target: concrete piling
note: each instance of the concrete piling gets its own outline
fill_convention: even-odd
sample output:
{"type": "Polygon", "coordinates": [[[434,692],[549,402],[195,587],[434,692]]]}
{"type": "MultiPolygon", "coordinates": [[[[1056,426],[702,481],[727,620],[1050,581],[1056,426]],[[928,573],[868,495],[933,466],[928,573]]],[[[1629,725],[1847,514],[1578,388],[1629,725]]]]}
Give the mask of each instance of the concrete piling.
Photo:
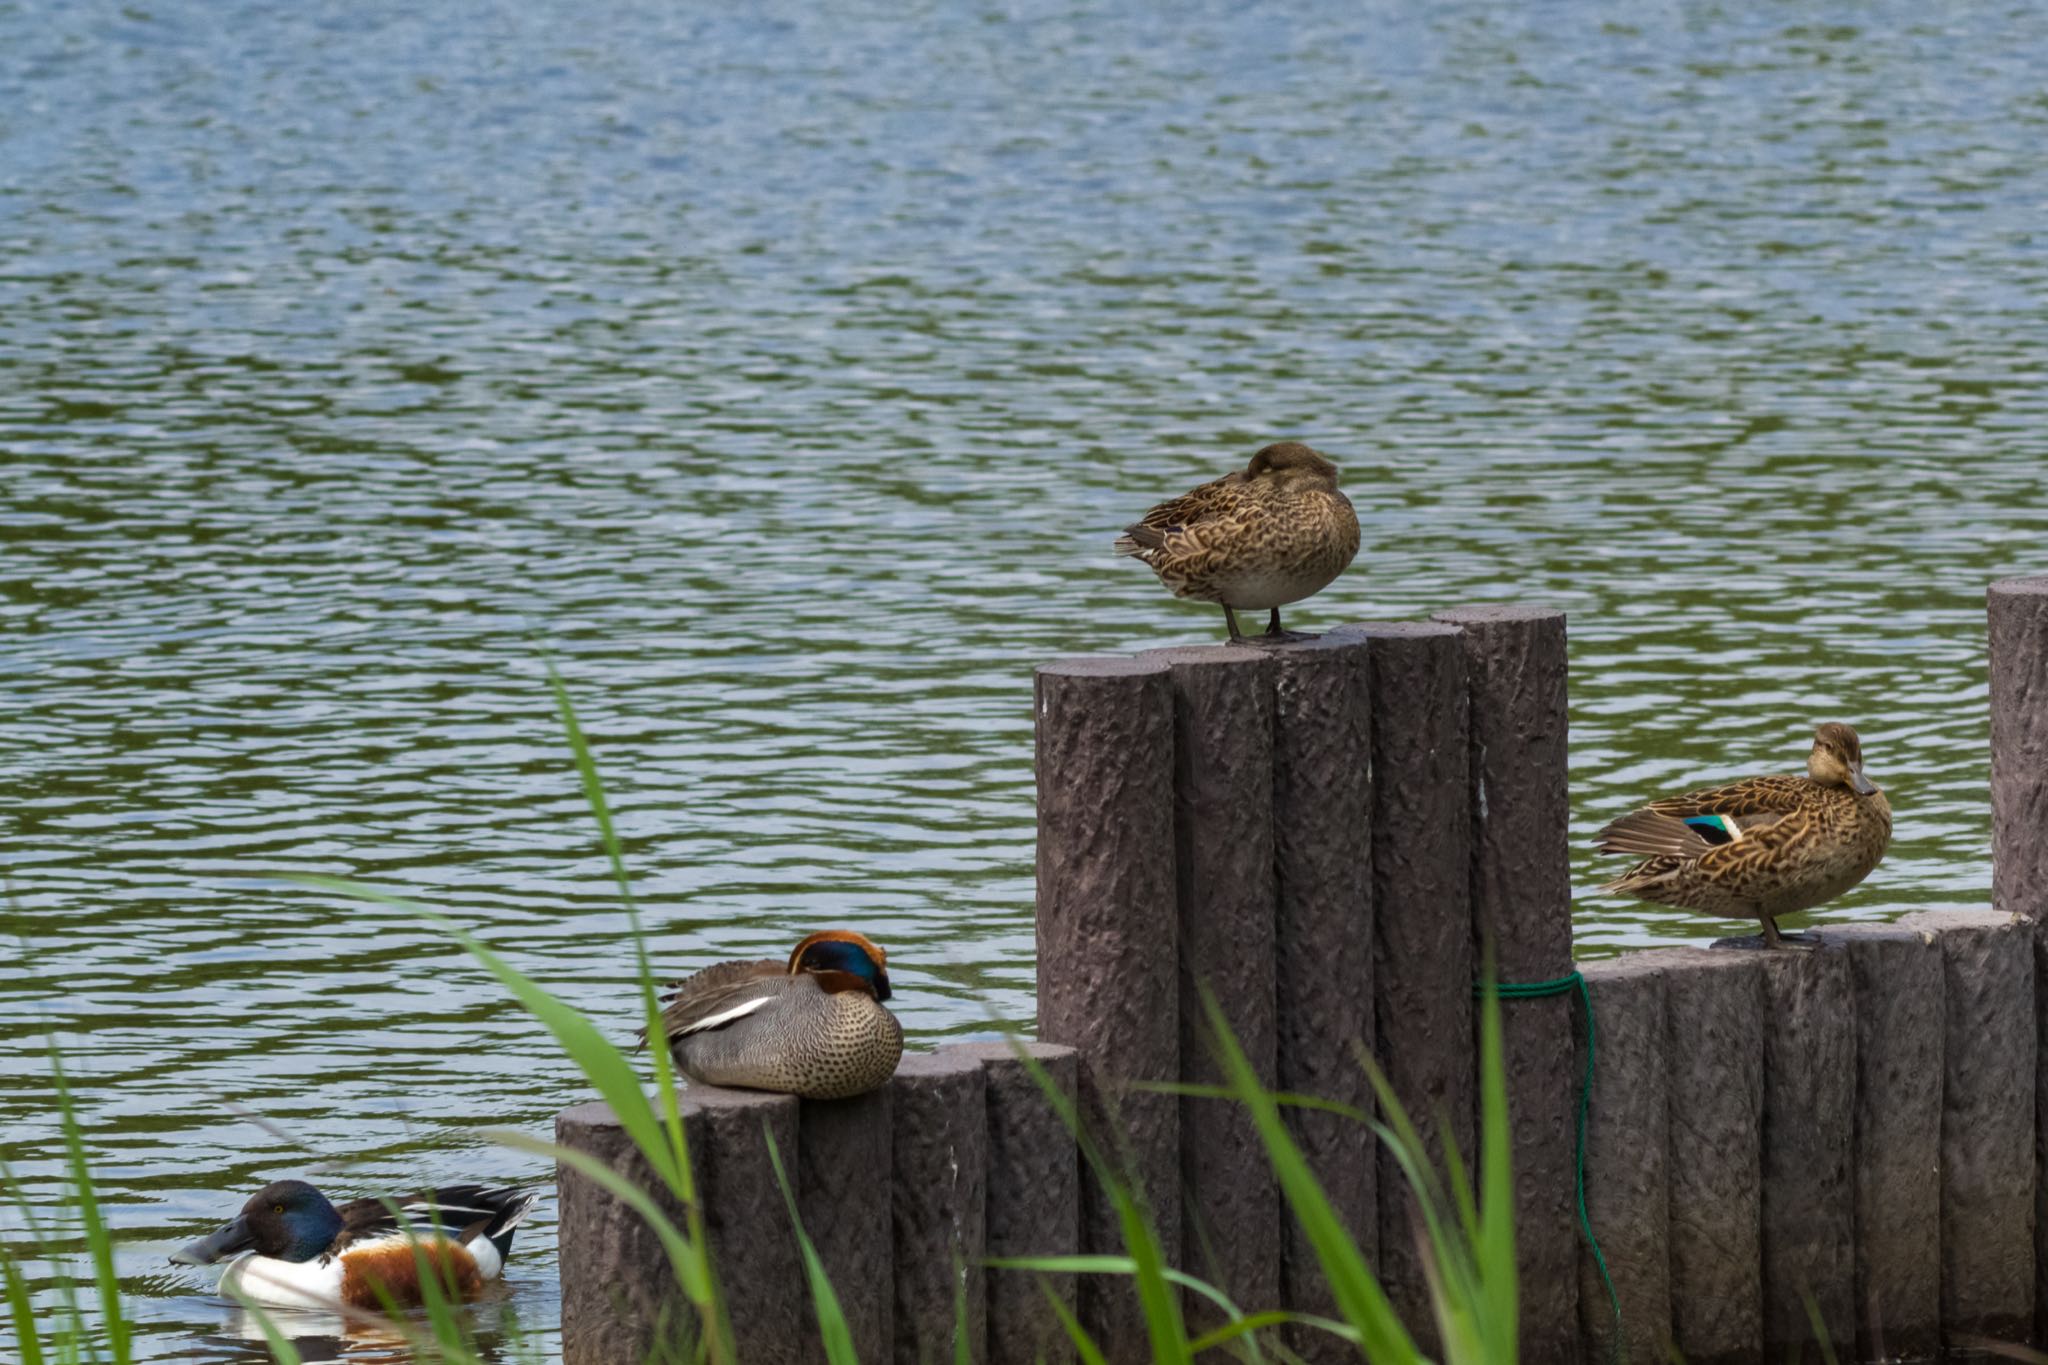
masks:
{"type": "MultiPolygon", "coordinates": [[[[1431,619],[1462,630],[1468,679],[1472,840],[1471,889],[1476,953],[1491,938],[1500,982],[1552,981],[1573,971],[1570,872],[1568,850],[1566,617],[1559,610],[1517,605],[1477,605],[1436,613],[1431,619]]],[[[1577,1234],[1575,1208],[1574,1114],[1580,1076],[1574,1041],[1573,997],[1517,999],[1504,1008],[1503,1049],[1513,1130],[1515,1220],[1522,1300],[1521,1359],[1534,1365],[1577,1359],[1577,1234]]]]}
{"type": "MultiPolygon", "coordinates": [[[[1203,992],[1210,992],[1261,1083],[1270,1089],[1276,1077],[1273,796],[1274,659],[1262,651],[1230,645],[1158,650],[1142,657],[1167,663],[1175,702],[1174,839],[1179,925],[1179,1077],[1189,1084],[1223,1084],[1203,992]]],[[[1280,1286],[1280,1216],[1272,1168],[1247,1110],[1232,1102],[1183,1096],[1179,1116],[1184,1254],[1188,1266],[1241,1304],[1278,1302],[1280,1286]]],[[[1198,1331],[1220,1326],[1224,1320],[1211,1300],[1189,1291],[1183,1307],[1198,1331]]]]}
{"type": "MultiPolygon", "coordinates": [[[[1581,966],[1590,996],[1597,1046],[1587,1133],[1586,1196],[1589,1219],[1604,1256],[1620,1315],[1619,1344],[1614,1307],[1590,1246],[1580,1248],[1578,1316],[1587,1359],[1627,1365],[1667,1365],[1672,1331],[1669,1192],[1670,1132],[1665,989],[1660,952],[1638,952],[1581,966]]],[[[1578,1033],[1583,1046],[1586,1024],[1581,1020],[1578,1033]]]]}
{"type": "MultiPolygon", "coordinates": [[[[991,1258],[1069,1255],[1079,1250],[1081,1170],[1073,1137],[1018,1051],[1031,1058],[1051,1085],[1071,1099],[1077,1086],[1078,1054],[1071,1048],[1044,1042],[962,1044],[956,1051],[980,1059],[985,1075],[989,1181],[985,1209],[987,1255],[991,1258]]],[[[1048,1300],[1048,1294],[1071,1312],[1076,1304],[1075,1276],[990,1270],[986,1280],[988,1365],[1070,1365],[1074,1348],[1048,1300]]]]}
{"type": "Polygon", "coordinates": [[[1941,1144],[1942,1325],[1945,1345],[1956,1346],[1973,1337],[2023,1341],[2034,1324],[2035,1113],[2036,1030],[2032,925],[1998,911],[1916,913],[1899,924],[1935,935],[1943,960],[1944,1038],[1941,1144]]]}
{"type": "Polygon", "coordinates": [[[934,1052],[905,1054],[890,1084],[894,1359],[898,1365],[928,1365],[955,1360],[958,1349],[978,1363],[987,1357],[985,1278],[987,1186],[990,1129],[985,1068],[981,1057],[962,1047],[945,1047],[934,1052]]]}
{"type": "Polygon", "coordinates": [[[1844,955],[1851,969],[1856,1035],[1853,1159],[1855,1340],[1858,1359],[1930,1359],[1940,1351],[1941,1139],[1944,1003],[1942,953],[1931,934],[1891,924],[1829,925],[1817,931],[1826,950],[1844,955]]]}
{"type": "MultiPolygon", "coordinates": [[[[798,1114],[797,1198],[799,1213],[847,1321],[857,1357],[875,1362],[890,1357],[894,1342],[895,1277],[894,1272],[892,1087],[884,1087],[850,1099],[802,1101],[798,1114]]],[[[733,1282],[731,1298],[742,1298],[749,1292],[743,1282],[733,1282]]]]}
{"type": "Polygon", "coordinates": [[[1660,951],[1665,979],[1670,1150],[1668,1155],[1673,1343],[1690,1365],[1734,1365],[1759,1359],[1762,1349],[1760,1134],[1763,1110],[1763,965],[1756,951],[1676,949],[1660,951]]]}
{"type": "MultiPolygon", "coordinates": [[[[1043,665],[1036,672],[1038,1032],[1042,1039],[1078,1049],[1081,1114],[1107,1155],[1123,1163],[1155,1221],[1165,1255],[1181,1265],[1179,1104],[1176,1096],[1136,1091],[1131,1082],[1178,1081],[1181,1061],[1173,789],[1174,707],[1169,665],[1159,660],[1092,658],[1043,665]]],[[[1143,1316],[1129,1283],[1092,1275],[1080,1286],[1080,1320],[1112,1359],[1141,1356],[1147,1349],[1143,1316]]],[[[1123,1244],[1114,1210],[1092,1177],[1082,1183],[1082,1250],[1121,1255],[1123,1244]]]]}
{"type": "Polygon", "coordinates": [[[1856,1092],[1856,1021],[1852,971],[1846,952],[1760,952],[1765,995],[1761,1184],[1763,1335],[1768,1360],[1826,1360],[1808,1314],[1809,1299],[1832,1346],[1847,1346],[1856,1333],[1853,1163],[1856,1092]]]}
{"type": "MultiPolygon", "coordinates": [[[[1272,786],[1275,870],[1275,980],[1278,1089],[1339,1102],[1369,1114],[1374,1106],[1371,1086],[1352,1049],[1374,1047],[1371,879],[1358,873],[1370,860],[1370,721],[1366,641],[1327,636],[1277,649],[1272,786]]],[[[1322,1183],[1332,1207],[1368,1258],[1377,1262],[1376,1143],[1368,1127],[1337,1114],[1299,1107],[1284,1112],[1289,1132],[1322,1183]]],[[[1312,1246],[1293,1215],[1281,1210],[1281,1301],[1292,1310],[1333,1316],[1336,1308],[1312,1246]]],[[[1290,1333],[1289,1346],[1314,1364],[1356,1359],[1356,1351],[1319,1331],[1290,1333]]]]}
{"type": "MultiPolygon", "coordinates": [[[[1468,757],[1468,686],[1463,634],[1454,626],[1416,622],[1371,622],[1339,628],[1336,637],[1365,639],[1372,726],[1371,894],[1374,911],[1374,998],[1377,1055],[1397,1096],[1408,1109],[1436,1162],[1443,1161],[1447,1136],[1469,1162],[1475,1117],[1470,797],[1468,757]]],[[[1429,1300],[1408,1201],[1392,1194],[1406,1186],[1391,1153],[1381,1150],[1378,1169],[1380,1277],[1397,1314],[1428,1336],[1429,1300]]]]}
{"type": "MultiPolygon", "coordinates": [[[[1987,596],[1989,650],[1993,907],[2026,916],[2038,926],[2048,923],[2048,772],[2048,575],[2001,580],[1990,585],[1987,596]]],[[[2048,1342],[2048,1074],[2037,1076],[2036,1155],[2036,1340],[2048,1342]]],[[[2048,1058],[2048,991],[2037,989],[2037,1043],[2041,1057],[2048,1058]]],[[[2048,978],[2048,936],[2037,926],[2037,983],[2048,978]]]]}
{"type": "MultiPolygon", "coordinates": [[[[693,1086],[680,1099],[686,1135],[695,1169],[715,1275],[722,1286],[746,1285],[745,1294],[728,1294],[730,1323],[737,1339],[748,1344],[749,1359],[808,1360],[817,1352],[801,1261],[763,1135],[772,1136],[789,1171],[798,1149],[798,1105],[795,1097],[693,1086]]],[[[609,1365],[622,1359],[669,1365],[689,1361],[698,1329],[658,1238],[636,1213],[565,1163],[558,1165],[559,1243],[571,1251],[561,1257],[563,1359],[566,1365],[609,1365]]],[[[684,1214],[607,1105],[593,1101],[558,1114],[555,1139],[563,1147],[589,1155],[651,1194],[677,1229],[686,1227],[684,1214]]]]}
{"type": "Polygon", "coordinates": [[[1990,585],[1987,596],[1990,700],[1993,905],[2000,910],[2048,922],[2048,768],[2048,637],[2048,575],[2001,580],[1990,585]]]}

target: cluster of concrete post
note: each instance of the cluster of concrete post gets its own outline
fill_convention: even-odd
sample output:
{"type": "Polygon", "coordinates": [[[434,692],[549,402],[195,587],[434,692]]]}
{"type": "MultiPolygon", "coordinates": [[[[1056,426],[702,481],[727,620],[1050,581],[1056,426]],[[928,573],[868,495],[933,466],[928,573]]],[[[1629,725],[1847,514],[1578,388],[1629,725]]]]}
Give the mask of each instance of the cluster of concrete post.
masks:
{"type": "MultiPolygon", "coordinates": [[[[1311,640],[1060,661],[1036,672],[1039,1063],[1077,1103],[1094,1147],[1140,1194],[1172,1262],[1212,1282],[1244,1307],[1331,1312],[1330,1298],[1246,1116],[1228,1101],[1161,1088],[1221,1080],[1202,1002],[1212,996],[1263,1083],[1372,1110],[1360,1052],[1373,1054],[1438,1155],[1475,1152],[1474,987],[1489,945],[1500,982],[1548,981],[1571,973],[1565,618],[1545,609],[1473,606],[1420,622],[1360,623],[1311,640]]],[[[1997,583],[1991,591],[1995,907],[1823,930],[1815,952],[1657,949],[1584,965],[1598,1041],[1587,1138],[1585,1198],[1607,1273],[1578,1233],[1575,1132],[1588,1026],[1571,995],[1504,1003],[1524,1359],[1737,1361],[1815,1351],[1816,1319],[1844,1358],[1917,1358],[1977,1336],[2028,1341],[2048,1316],[2048,1086],[2036,1082],[2048,1049],[2048,940],[2034,926],[2048,916],[2048,578],[1997,583]]],[[[987,1258],[1125,1251],[1118,1219],[1047,1097],[1008,1044],[972,1044],[907,1056],[890,1086],[855,1100],[822,1103],[692,1086],[684,1110],[712,1251],[745,1360],[821,1358],[801,1264],[762,1132],[781,1150],[798,1207],[866,1360],[931,1361],[967,1354],[991,1362],[1074,1359],[1058,1316],[1071,1312],[1115,1362],[1151,1359],[1137,1298],[1127,1278],[984,1270],[987,1258]]],[[[564,1353],[569,1365],[684,1354],[692,1328],[656,1239],[625,1206],[564,1165],[560,1196],[564,1353]]],[[[1428,1342],[1428,1289],[1404,1183],[1365,1125],[1330,1111],[1290,1109],[1289,1127],[1403,1318],[1428,1342]]],[[[560,1115],[557,1138],[656,1188],[608,1109],[588,1104],[560,1115]]],[[[1358,1358],[1335,1338],[1303,1331],[1287,1345],[1312,1361],[1358,1358]]]]}

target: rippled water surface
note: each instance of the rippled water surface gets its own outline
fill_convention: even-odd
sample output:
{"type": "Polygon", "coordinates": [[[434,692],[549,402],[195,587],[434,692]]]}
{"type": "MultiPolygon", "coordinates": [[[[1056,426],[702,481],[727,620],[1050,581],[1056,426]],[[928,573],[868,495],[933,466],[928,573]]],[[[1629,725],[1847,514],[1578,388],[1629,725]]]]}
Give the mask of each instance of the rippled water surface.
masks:
{"type": "MultiPolygon", "coordinates": [[[[1221,613],[1174,602],[1107,544],[1133,513],[1289,434],[1338,458],[1367,535],[1352,571],[1289,619],[1303,628],[1512,597],[1571,612],[1575,833],[1664,788],[1798,765],[1815,720],[1851,719],[1900,814],[1888,861],[1830,915],[1983,903],[1988,888],[1982,588],[2045,560],[2042,19],[2032,10],[1923,5],[931,6],[773,5],[739,18],[651,3],[284,6],[135,1],[0,7],[0,834],[18,951],[0,958],[0,1130],[32,1200],[61,1219],[45,1029],[65,1048],[148,1356],[225,1361],[259,1352],[204,1278],[162,1258],[267,1177],[329,1161],[336,1192],[545,1174],[478,1130],[544,1127],[583,1087],[540,1032],[444,936],[405,912],[293,888],[284,873],[342,873],[417,893],[624,1035],[631,953],[542,674],[554,657],[597,748],[663,969],[779,950],[811,925],[857,922],[888,945],[905,1024],[923,1040],[1032,1017],[1030,665],[1046,657],[1218,638],[1221,613]]],[[[542,1212],[488,1324],[546,1345],[555,1320],[552,1211],[542,1212]]],[[[1594,900],[1578,920],[1586,952],[1740,926],[1594,900]]]]}

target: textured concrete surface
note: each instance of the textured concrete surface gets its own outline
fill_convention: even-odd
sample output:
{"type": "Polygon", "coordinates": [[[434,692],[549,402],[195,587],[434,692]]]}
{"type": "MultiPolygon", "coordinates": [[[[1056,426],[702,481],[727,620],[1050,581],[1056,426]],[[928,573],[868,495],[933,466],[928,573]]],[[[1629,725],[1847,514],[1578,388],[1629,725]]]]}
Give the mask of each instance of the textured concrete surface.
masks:
{"type": "MultiPolygon", "coordinates": [[[[1079,1250],[1081,1172],[1077,1144],[1038,1083],[1010,1043],[973,1043],[953,1050],[979,1058],[985,1070],[989,1179],[986,1204],[986,1246],[991,1259],[1073,1254],[1079,1250]]],[[[1073,1359],[1072,1344],[1046,1299],[1048,1291],[1071,1311],[1076,1302],[1075,1276],[991,1270],[986,1279],[988,1359],[991,1365],[1065,1365],[1073,1359]]],[[[1072,1097],[1077,1083],[1078,1055],[1073,1048],[1044,1043],[1024,1043],[1023,1048],[1061,1092],[1072,1097]]]]}
{"type": "MultiPolygon", "coordinates": [[[[706,1232],[721,1285],[747,1287],[731,1297],[730,1323],[747,1359],[774,1362],[808,1361],[817,1353],[798,1252],[762,1133],[772,1134],[787,1164],[796,1153],[798,1101],[794,1097],[692,1086],[682,1099],[687,1136],[705,1209],[706,1232]]],[[[659,1241],[638,1215],[566,1164],[557,1167],[564,1365],[613,1365],[620,1360],[687,1361],[696,1328],[659,1241]]],[[[607,1105],[591,1102],[563,1111],[556,1119],[556,1142],[591,1155],[650,1193],[677,1228],[685,1226],[682,1210],[659,1182],[607,1105]]]]}
{"type": "MultiPolygon", "coordinates": [[[[1139,657],[1169,664],[1175,711],[1174,812],[1180,971],[1179,992],[1181,1079],[1191,1084],[1223,1084],[1202,991],[1212,993],[1262,1084],[1271,1087],[1275,1076],[1273,765],[1274,660],[1263,651],[1229,646],[1200,646],[1147,652],[1139,657]]],[[[1225,1100],[1183,1097],[1179,1105],[1185,1265],[1241,1304],[1278,1303],[1280,1292],[1280,1210],[1270,1163],[1246,1110],[1225,1100]]],[[[1226,1321],[1211,1300],[1188,1290],[1182,1304],[1194,1332],[1220,1327],[1226,1321]]]]}
{"type": "MultiPolygon", "coordinates": [[[[836,1100],[802,1100],[798,1116],[797,1202],[800,1216],[847,1320],[856,1354],[866,1362],[890,1358],[893,1342],[894,1269],[892,1211],[892,1087],[884,1087],[856,1097],[836,1100]]],[[[734,1299],[750,1293],[744,1282],[730,1282],[734,1299]]]]}
{"type": "MultiPolygon", "coordinates": [[[[1996,909],[2024,914],[2040,924],[2048,922],[2048,786],[2048,576],[2007,579],[1990,585],[1987,597],[1989,643],[1993,902],[1996,909]]],[[[2048,1340],[2048,1074],[2037,1076],[2036,1167],[2036,1340],[2048,1340]]],[[[2048,935],[2037,929],[2037,1041],[2041,1056],[2048,1057],[2048,995],[2038,985],[2048,971],[2048,935]]]]}
{"type": "Polygon", "coordinates": [[[1971,1336],[2024,1341],[2033,1327],[2035,1283],[2035,1086],[2037,1062],[2032,923],[1995,911],[1922,912],[1901,919],[1900,926],[1934,933],[1940,945],[1944,974],[1944,1048],[1941,1143],[1942,1326],[1946,1345],[1971,1336]]]}
{"type": "Polygon", "coordinates": [[[1931,1359],[1940,1349],[1941,1126],[1944,1019],[1944,977],[1940,948],[1931,934],[1892,924],[1832,925],[1816,931],[1825,951],[1847,956],[1854,995],[1856,1092],[1853,1123],[1854,1307],[1858,1359],[1931,1359]]]}
{"type": "MultiPolygon", "coordinates": [[[[1473,855],[1471,877],[1476,952],[1490,935],[1503,983],[1553,980],[1572,971],[1571,891],[1568,841],[1566,617],[1559,610],[1516,604],[1484,604],[1437,612],[1431,619],[1463,630],[1468,679],[1473,855]]],[[[1503,1006],[1503,1045],[1511,1113],[1522,1331],[1520,1358],[1529,1365],[1577,1360],[1578,1235],[1575,1209],[1574,1116],[1581,1071],[1574,1040],[1575,996],[1512,1001],[1503,1006]]]]}
{"type": "MultiPolygon", "coordinates": [[[[1091,658],[1048,663],[1036,671],[1038,1036],[1079,1050],[1082,1116],[1106,1151],[1124,1162],[1152,1211],[1168,1260],[1181,1265],[1178,1098],[1132,1090],[1131,1081],[1177,1081],[1180,1075],[1178,941],[1173,828],[1173,699],[1168,665],[1158,660],[1091,658]]],[[[1114,1361],[1147,1351],[1143,1318],[1131,1286],[1112,1277],[1091,1276],[1080,1286],[1081,1321],[1114,1361]]],[[[1083,1248],[1091,1253],[1122,1254],[1123,1246],[1114,1211],[1091,1178],[1082,1187],[1083,1248]]]]}
{"type": "Polygon", "coordinates": [[[1662,950],[1666,996],[1669,1124],[1669,1201],[1673,1342],[1690,1365],[1732,1365],[1759,1360],[1762,1350],[1761,1147],[1764,1047],[1763,963],[1757,951],[1662,950]]]}
{"type": "Polygon", "coordinates": [[[1826,1359],[1811,1325],[1807,1302],[1811,1299],[1832,1345],[1847,1345],[1856,1334],[1853,1159],[1856,1092],[1856,1004],[1851,966],[1845,951],[1761,952],[1766,998],[1762,1164],[1763,1331],[1766,1356],[1773,1361],[1826,1359]]]}
{"type": "MultiPolygon", "coordinates": [[[[1463,636],[1456,627],[1424,622],[1369,622],[1339,628],[1334,637],[1366,639],[1371,711],[1375,1026],[1378,1061],[1439,1162],[1447,1133],[1469,1164],[1475,1118],[1470,819],[1467,682],[1463,636]]],[[[1381,1277],[1390,1301],[1427,1349],[1435,1349],[1427,1293],[1404,1180],[1391,1155],[1382,1150],[1377,1174],[1381,1277]]]]}
{"type": "MultiPolygon", "coordinates": [[[[1365,640],[1324,637],[1277,647],[1273,771],[1277,1081],[1282,1091],[1317,1096],[1372,1113],[1373,1092],[1354,1050],[1373,1048],[1372,934],[1370,868],[1370,714],[1365,640]]],[[[1284,1112],[1290,1131],[1349,1231],[1369,1259],[1377,1262],[1376,1143],[1368,1128],[1335,1114],[1294,1107],[1284,1112]]],[[[1281,1214],[1281,1302],[1298,1310],[1332,1316],[1336,1309],[1312,1247],[1291,1214],[1281,1214]]],[[[1314,1364],[1356,1360],[1357,1352],[1324,1333],[1303,1329],[1288,1336],[1289,1346],[1314,1364]]]]}
{"type": "Polygon", "coordinates": [[[1581,965],[1593,1003],[1596,1063],[1588,1121],[1586,1183],[1589,1218],[1605,1258],[1621,1311],[1621,1344],[1617,1346],[1614,1310],[1590,1247],[1580,1246],[1578,1315],[1588,1360],[1633,1365],[1667,1365],[1672,1319],[1669,1236],[1669,1135],[1666,1006],[1661,953],[1652,950],[1581,965]]]}
{"type": "Polygon", "coordinates": [[[1998,909],[2048,921],[2048,577],[2012,578],[1991,584],[1987,596],[1989,642],[1993,904],[1998,909]]]}
{"type": "Polygon", "coordinates": [[[961,1047],[944,1047],[929,1053],[905,1053],[890,1084],[894,1285],[894,1359],[900,1365],[953,1361],[962,1347],[974,1362],[986,1359],[985,1254],[989,1140],[985,1070],[981,1057],[961,1047]]]}

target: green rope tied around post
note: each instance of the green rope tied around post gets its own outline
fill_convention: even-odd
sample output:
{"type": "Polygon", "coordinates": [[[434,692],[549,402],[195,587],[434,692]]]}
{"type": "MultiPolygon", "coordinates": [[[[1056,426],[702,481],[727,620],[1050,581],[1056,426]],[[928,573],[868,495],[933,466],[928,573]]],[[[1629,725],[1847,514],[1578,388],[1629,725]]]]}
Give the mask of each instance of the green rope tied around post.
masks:
{"type": "MultiPolygon", "coordinates": [[[[1500,1000],[1549,998],[1577,991],[1586,1023],[1586,1060],[1578,1104],[1576,1127],[1576,1196],[1580,1225],[1608,1295],[1615,1322],[1614,1355],[1621,1351],[1624,1332],[1621,1309],[1604,1256],[1591,1225],[1586,1199],[1586,1138],[1596,1054],[1596,1039],[1591,995],[1581,974],[1577,971],[1553,980],[1528,983],[1500,983],[1494,989],[1500,1000]]],[[[1475,987],[1475,997],[1484,996],[1484,985],[1475,987]]]]}

